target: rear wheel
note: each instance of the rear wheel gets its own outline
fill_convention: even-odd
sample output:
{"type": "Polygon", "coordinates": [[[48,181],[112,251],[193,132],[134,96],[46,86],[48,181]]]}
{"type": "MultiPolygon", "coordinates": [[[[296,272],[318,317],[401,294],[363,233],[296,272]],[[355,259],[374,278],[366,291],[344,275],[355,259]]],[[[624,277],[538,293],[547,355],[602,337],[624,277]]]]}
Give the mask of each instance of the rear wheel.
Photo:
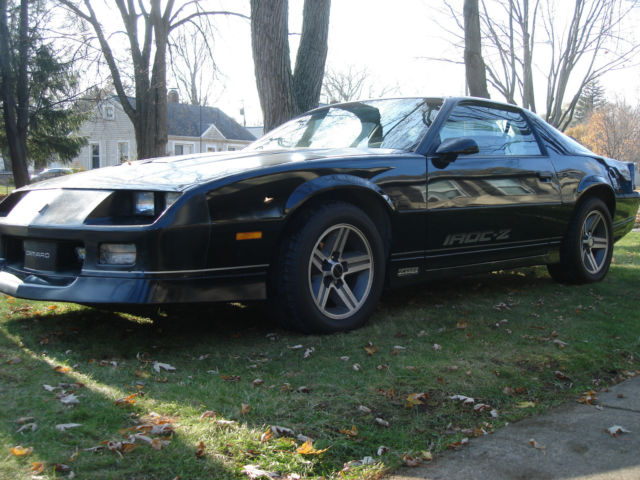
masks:
{"type": "Polygon", "coordinates": [[[562,246],[560,263],[548,266],[549,272],[554,279],[561,282],[579,284],[600,281],[606,276],[610,265],[613,247],[613,241],[611,215],[608,208],[600,199],[592,198],[584,202],[577,211],[570,225],[562,246]]]}
{"type": "Polygon", "coordinates": [[[383,286],[385,263],[383,242],[375,225],[363,211],[353,205],[341,202],[333,202],[305,212],[294,224],[292,233],[282,246],[280,258],[272,275],[271,301],[277,317],[284,326],[306,332],[325,333],[356,328],[362,325],[374,311],[383,286]]]}

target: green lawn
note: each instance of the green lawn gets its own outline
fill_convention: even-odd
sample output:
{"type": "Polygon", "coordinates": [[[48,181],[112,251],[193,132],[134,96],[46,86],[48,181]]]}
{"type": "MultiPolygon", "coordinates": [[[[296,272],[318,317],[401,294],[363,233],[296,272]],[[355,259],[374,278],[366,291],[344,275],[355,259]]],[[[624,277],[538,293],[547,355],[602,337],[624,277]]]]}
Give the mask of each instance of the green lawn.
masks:
{"type": "Polygon", "coordinates": [[[448,280],[385,294],[376,314],[367,326],[353,333],[324,336],[303,336],[280,330],[269,323],[262,305],[228,305],[172,312],[155,320],[72,305],[31,302],[3,297],[0,304],[0,478],[27,479],[42,468],[39,478],[66,478],[72,470],[77,478],[97,479],[248,478],[241,470],[248,464],[291,478],[371,478],[402,463],[402,454],[423,458],[512,421],[536,413],[568,399],[577,400],[583,392],[616,382],[640,369],[640,324],[638,310],[640,299],[640,234],[631,234],[615,246],[613,267],[603,283],[584,286],[563,286],[553,282],[542,267],[448,280]],[[269,425],[293,429],[294,437],[267,438],[269,425]],[[308,454],[296,453],[305,440],[297,434],[312,438],[314,449],[327,451],[308,454]],[[373,464],[343,469],[346,462],[372,457],[373,464]],[[34,448],[30,454],[18,457],[9,451],[17,446],[34,448]],[[473,406],[448,398],[454,395],[473,397],[473,406]],[[81,425],[61,432],[55,425],[72,423],[81,425]],[[171,365],[176,371],[167,371],[155,362],[171,365]],[[389,448],[382,456],[376,455],[380,445],[389,448]],[[115,401],[136,394],[119,406],[115,401]]]}

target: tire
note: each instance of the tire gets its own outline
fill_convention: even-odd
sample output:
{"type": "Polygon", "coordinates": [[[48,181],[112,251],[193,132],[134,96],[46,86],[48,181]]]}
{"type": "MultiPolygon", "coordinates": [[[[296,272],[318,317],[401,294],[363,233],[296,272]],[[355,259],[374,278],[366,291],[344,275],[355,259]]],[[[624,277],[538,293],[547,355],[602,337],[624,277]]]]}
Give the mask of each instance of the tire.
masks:
{"type": "Polygon", "coordinates": [[[362,326],[373,313],[383,288],[385,273],[385,249],[380,233],[370,218],[360,209],[351,204],[340,202],[333,202],[307,210],[298,216],[281,246],[279,257],[272,271],[270,284],[270,302],[276,318],[283,327],[307,333],[326,333],[351,330],[362,326]]]}
{"type": "Polygon", "coordinates": [[[570,224],[560,252],[560,263],[548,266],[548,271],[554,280],[564,283],[581,284],[601,281],[606,275],[610,266],[613,248],[613,233],[611,215],[607,206],[599,198],[590,198],[580,205],[570,224]]]}

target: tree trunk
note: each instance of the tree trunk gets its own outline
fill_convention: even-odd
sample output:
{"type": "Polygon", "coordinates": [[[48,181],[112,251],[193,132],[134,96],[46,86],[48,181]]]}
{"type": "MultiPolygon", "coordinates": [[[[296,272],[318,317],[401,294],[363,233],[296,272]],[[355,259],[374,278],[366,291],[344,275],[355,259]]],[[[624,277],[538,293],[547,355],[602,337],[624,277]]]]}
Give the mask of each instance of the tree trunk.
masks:
{"type": "Polygon", "coordinates": [[[303,30],[296,61],[295,75],[292,73],[288,37],[288,0],[251,0],[251,25],[252,47],[257,87],[264,118],[264,131],[267,132],[302,112],[317,106],[319,101],[327,52],[330,0],[305,0],[304,9],[303,30]]]}
{"type": "Polygon", "coordinates": [[[251,27],[252,47],[257,87],[264,118],[264,133],[268,131],[290,119],[296,112],[296,104],[293,93],[293,79],[291,69],[289,44],[288,39],[288,0],[251,0],[251,27]]]}
{"type": "Polygon", "coordinates": [[[19,36],[17,65],[18,71],[17,80],[11,66],[11,56],[7,15],[7,0],[0,0],[0,63],[0,97],[3,103],[3,114],[15,186],[20,187],[30,183],[27,165],[27,148],[26,150],[29,104],[29,98],[27,80],[28,36],[28,0],[22,0],[20,4],[19,36]]]}
{"type": "Polygon", "coordinates": [[[463,11],[465,36],[465,44],[464,59],[465,63],[466,79],[470,95],[477,97],[490,98],[488,91],[487,84],[485,66],[482,56],[481,49],[481,37],[478,0],[464,0],[464,7],[463,11]]]}
{"type": "Polygon", "coordinates": [[[321,91],[328,48],[328,37],[330,10],[330,0],[305,0],[304,4],[302,37],[297,54],[294,75],[294,95],[297,103],[298,113],[307,111],[318,106],[321,91]]]}

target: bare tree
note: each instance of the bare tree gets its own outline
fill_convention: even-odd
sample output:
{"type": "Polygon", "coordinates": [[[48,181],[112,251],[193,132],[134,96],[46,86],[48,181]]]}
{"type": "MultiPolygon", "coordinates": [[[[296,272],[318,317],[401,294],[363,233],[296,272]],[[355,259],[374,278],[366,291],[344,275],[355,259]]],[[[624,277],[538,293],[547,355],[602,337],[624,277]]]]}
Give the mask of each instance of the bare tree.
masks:
{"type": "MultiPolygon", "coordinates": [[[[500,93],[508,102],[521,105],[534,111],[537,109],[534,76],[535,71],[540,71],[546,81],[545,119],[562,130],[570,124],[583,88],[609,71],[624,67],[638,52],[640,44],[631,42],[624,29],[625,19],[639,3],[622,0],[574,0],[569,17],[559,12],[558,8],[568,8],[567,3],[548,0],[481,0],[480,18],[483,37],[483,56],[485,63],[488,83],[500,93]]],[[[450,15],[459,16],[459,10],[446,3],[450,15]]]]}
{"type": "Polygon", "coordinates": [[[210,99],[209,97],[211,89],[212,81],[216,77],[217,67],[213,55],[211,24],[207,22],[203,24],[198,24],[186,26],[170,42],[169,46],[170,62],[172,78],[176,82],[181,98],[187,99],[192,105],[207,105],[210,99]]]}
{"type": "Polygon", "coordinates": [[[329,68],[325,71],[322,88],[322,94],[329,103],[346,102],[366,98],[382,97],[390,94],[397,90],[397,86],[377,85],[371,81],[371,75],[367,68],[360,69],[350,65],[347,70],[340,70],[329,68]]]}
{"type": "Polygon", "coordinates": [[[203,17],[220,14],[247,17],[236,12],[203,10],[199,0],[184,0],[177,6],[175,0],[167,0],[163,8],[160,0],[114,0],[120,16],[129,45],[130,63],[123,65],[116,61],[111,41],[97,15],[91,0],[59,0],[65,7],[79,18],[87,22],[94,31],[99,48],[108,66],[116,92],[125,112],[134,124],[137,146],[137,155],[139,159],[166,155],[167,135],[167,50],[170,35],[181,26],[203,17]],[[133,71],[134,89],[134,101],[128,96],[123,80],[127,68],[133,71]]]}
{"type": "Polygon", "coordinates": [[[325,64],[328,48],[328,33],[330,6],[330,0],[305,0],[303,11],[303,28],[296,57],[295,70],[291,69],[288,21],[288,0],[251,0],[251,31],[253,56],[258,92],[263,112],[264,132],[268,131],[288,120],[297,114],[317,106],[320,96],[325,64]]]}
{"type": "Polygon", "coordinates": [[[463,9],[464,21],[465,42],[464,57],[465,64],[466,80],[470,95],[478,97],[489,98],[489,93],[487,87],[487,82],[484,62],[481,49],[481,36],[478,0],[465,0],[463,9]]]}

